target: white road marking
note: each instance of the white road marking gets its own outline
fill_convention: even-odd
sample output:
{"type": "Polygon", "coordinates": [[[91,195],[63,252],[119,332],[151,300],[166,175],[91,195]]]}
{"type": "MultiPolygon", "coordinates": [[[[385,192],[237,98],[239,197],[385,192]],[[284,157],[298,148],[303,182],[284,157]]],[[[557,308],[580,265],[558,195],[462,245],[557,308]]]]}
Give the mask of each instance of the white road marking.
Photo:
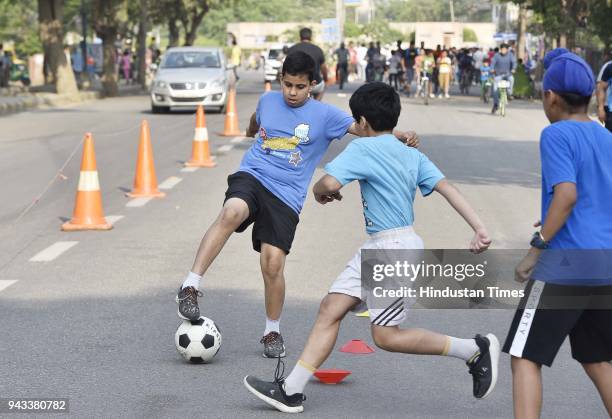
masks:
{"type": "Polygon", "coordinates": [[[191,173],[196,171],[200,168],[196,167],[183,167],[180,171],[180,172],[187,173],[191,173]]]}
{"type": "Polygon", "coordinates": [[[159,189],[171,189],[175,186],[182,181],[182,178],[174,176],[171,176],[164,181],[160,184],[158,186],[159,189]]]}
{"type": "Polygon", "coordinates": [[[37,254],[28,261],[35,262],[48,262],[53,260],[60,256],[60,255],[74,246],[78,244],[78,241],[59,241],[48,247],[37,254]]]}
{"type": "Polygon", "coordinates": [[[123,218],[125,217],[122,215],[108,215],[104,217],[109,224],[113,225],[123,218]]]}
{"type": "Polygon", "coordinates": [[[344,93],[338,93],[337,96],[340,97],[345,97],[348,95],[344,93]]]}
{"type": "Polygon", "coordinates": [[[228,152],[233,149],[233,145],[227,144],[229,145],[224,145],[220,147],[219,146],[218,152],[219,152],[223,153],[228,152]]]}
{"type": "Polygon", "coordinates": [[[245,138],[246,137],[238,136],[236,137],[234,137],[231,141],[231,143],[241,143],[245,138]]]}
{"type": "Polygon", "coordinates": [[[19,282],[16,280],[0,280],[0,292],[17,282],[19,282]]]}
{"type": "Polygon", "coordinates": [[[129,201],[126,205],[126,207],[141,207],[145,205],[154,198],[150,197],[139,197],[141,198],[136,198],[129,201]]]}

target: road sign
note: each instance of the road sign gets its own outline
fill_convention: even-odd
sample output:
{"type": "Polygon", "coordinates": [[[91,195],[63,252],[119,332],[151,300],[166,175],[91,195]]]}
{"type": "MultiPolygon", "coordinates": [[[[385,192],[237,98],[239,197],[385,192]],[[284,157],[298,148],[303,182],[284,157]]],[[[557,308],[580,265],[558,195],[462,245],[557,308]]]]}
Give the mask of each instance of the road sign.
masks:
{"type": "Polygon", "coordinates": [[[336,18],[329,18],[327,19],[321,19],[322,31],[322,36],[323,42],[328,43],[337,43],[340,41],[339,32],[339,27],[336,18]]]}

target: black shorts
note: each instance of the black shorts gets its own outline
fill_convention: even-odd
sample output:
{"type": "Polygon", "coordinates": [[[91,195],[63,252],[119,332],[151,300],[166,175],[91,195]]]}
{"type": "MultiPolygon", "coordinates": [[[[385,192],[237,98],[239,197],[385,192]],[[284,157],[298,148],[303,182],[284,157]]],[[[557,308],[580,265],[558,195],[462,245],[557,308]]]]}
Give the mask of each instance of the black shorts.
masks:
{"type": "Polygon", "coordinates": [[[228,188],[225,195],[224,203],[231,198],[239,198],[247,203],[249,210],[249,216],[235,231],[242,232],[246,230],[249,225],[253,223],[252,237],[253,247],[257,252],[261,252],[261,242],[266,243],[284,250],[288,255],[292,244],[299,218],[296,212],[267,189],[251,174],[240,171],[228,176],[228,188]]]}
{"type": "Polygon", "coordinates": [[[551,366],[558,351],[569,334],[572,356],[577,362],[585,363],[606,362],[612,360],[612,311],[610,304],[612,293],[612,286],[575,286],[559,285],[530,280],[525,289],[525,294],[519,304],[502,350],[515,357],[527,359],[536,363],[551,366]],[[576,308],[558,308],[560,299],[564,301],[573,301],[576,308]]]}

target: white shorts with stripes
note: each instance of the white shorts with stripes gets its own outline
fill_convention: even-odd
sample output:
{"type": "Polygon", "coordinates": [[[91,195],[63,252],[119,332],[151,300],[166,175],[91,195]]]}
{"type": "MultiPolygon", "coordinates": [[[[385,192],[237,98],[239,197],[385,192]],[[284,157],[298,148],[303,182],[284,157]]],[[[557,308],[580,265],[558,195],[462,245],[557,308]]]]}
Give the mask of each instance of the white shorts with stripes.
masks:
{"type": "Polygon", "coordinates": [[[415,232],[411,226],[388,230],[372,234],[368,240],[364,243],[349,262],[343,272],[339,275],[330,288],[329,293],[339,293],[358,298],[362,301],[354,307],[351,311],[360,312],[369,309],[370,321],[374,324],[385,326],[395,326],[403,322],[406,316],[406,311],[413,302],[407,298],[390,299],[386,307],[380,307],[380,300],[373,308],[373,301],[369,301],[367,295],[362,295],[361,268],[361,250],[366,249],[423,249],[424,245],[422,240],[415,232]]]}

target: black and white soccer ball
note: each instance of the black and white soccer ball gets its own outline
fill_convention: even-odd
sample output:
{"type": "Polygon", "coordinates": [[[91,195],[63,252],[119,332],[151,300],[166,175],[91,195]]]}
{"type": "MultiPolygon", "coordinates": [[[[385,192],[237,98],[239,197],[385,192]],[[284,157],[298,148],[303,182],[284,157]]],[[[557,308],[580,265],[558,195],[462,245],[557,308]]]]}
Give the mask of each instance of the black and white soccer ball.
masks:
{"type": "Polygon", "coordinates": [[[179,327],[175,334],[175,342],[177,350],[183,357],[186,360],[193,363],[207,363],[212,360],[219,350],[222,342],[221,334],[218,328],[211,319],[202,316],[197,320],[184,320],[179,327]]]}

